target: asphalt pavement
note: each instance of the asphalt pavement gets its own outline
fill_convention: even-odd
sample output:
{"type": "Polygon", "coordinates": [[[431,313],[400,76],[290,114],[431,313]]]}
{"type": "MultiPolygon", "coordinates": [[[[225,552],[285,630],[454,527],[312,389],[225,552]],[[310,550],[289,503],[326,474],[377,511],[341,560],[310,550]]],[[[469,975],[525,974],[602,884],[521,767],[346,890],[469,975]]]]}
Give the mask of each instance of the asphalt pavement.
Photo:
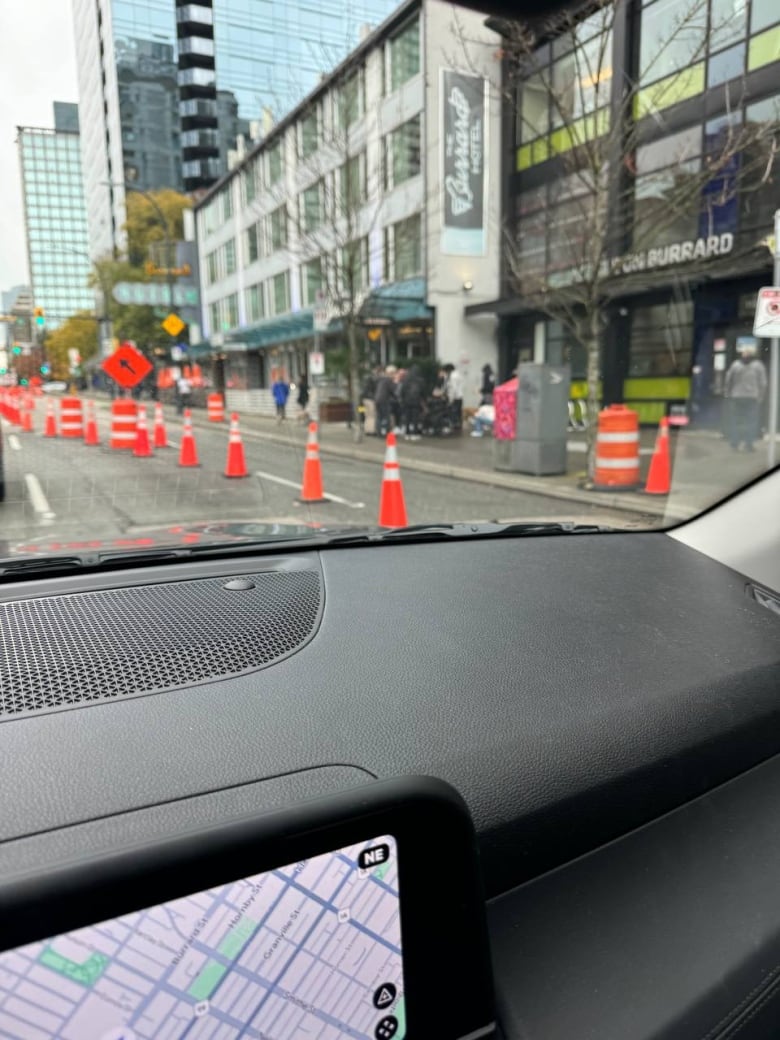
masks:
{"type": "MultiPolygon", "coordinates": [[[[38,402],[33,433],[25,433],[3,421],[7,500],[0,506],[0,538],[6,547],[43,543],[54,552],[61,542],[108,540],[136,536],[151,528],[178,527],[207,522],[301,523],[310,522],[327,526],[377,524],[382,471],[375,458],[364,459],[323,452],[322,465],[326,503],[302,505],[299,501],[305,450],[303,431],[291,428],[279,432],[269,425],[270,437],[247,427],[243,443],[250,476],[242,479],[225,478],[228,425],[207,424],[204,416],[196,416],[195,434],[200,466],[186,469],[178,465],[182,420],[167,409],[166,421],[171,448],[157,450],[151,458],[135,458],[131,452],[108,448],[109,418],[108,402],[98,402],[99,446],[87,447],[80,439],[43,438],[44,406],[38,402]]],[[[413,446],[400,443],[401,470],[409,523],[535,519],[572,520],[633,528],[653,526],[659,520],[643,511],[611,510],[598,497],[591,503],[563,501],[559,498],[403,466],[405,456],[411,460],[413,446]]]]}

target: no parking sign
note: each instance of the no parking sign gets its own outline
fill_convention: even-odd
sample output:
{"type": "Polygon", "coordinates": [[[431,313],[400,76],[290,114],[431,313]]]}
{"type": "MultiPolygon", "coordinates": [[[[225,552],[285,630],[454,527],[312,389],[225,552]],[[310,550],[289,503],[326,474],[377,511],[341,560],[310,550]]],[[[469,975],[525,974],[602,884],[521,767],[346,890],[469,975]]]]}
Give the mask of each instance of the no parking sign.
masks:
{"type": "Polygon", "coordinates": [[[780,337],[780,288],[774,287],[767,287],[759,290],[757,300],[753,332],[756,337],[770,338],[780,337]]]}

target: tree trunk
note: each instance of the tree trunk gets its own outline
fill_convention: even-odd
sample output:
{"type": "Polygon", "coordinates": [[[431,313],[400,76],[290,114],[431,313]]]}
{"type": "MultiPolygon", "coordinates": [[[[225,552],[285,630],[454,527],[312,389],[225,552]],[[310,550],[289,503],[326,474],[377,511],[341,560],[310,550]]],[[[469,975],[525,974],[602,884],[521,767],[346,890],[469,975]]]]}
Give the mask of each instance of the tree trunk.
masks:
{"type": "Polygon", "coordinates": [[[353,439],[355,443],[361,443],[363,438],[363,426],[359,409],[362,404],[361,395],[360,363],[357,336],[357,331],[354,320],[350,318],[347,323],[348,346],[349,356],[349,374],[350,396],[352,411],[353,439]]]}
{"type": "Polygon", "coordinates": [[[599,408],[600,404],[599,395],[599,383],[601,348],[600,335],[601,323],[598,308],[594,306],[589,316],[588,322],[587,337],[585,344],[587,355],[587,423],[586,432],[587,454],[587,472],[588,480],[592,481],[595,475],[596,441],[599,408]]]}

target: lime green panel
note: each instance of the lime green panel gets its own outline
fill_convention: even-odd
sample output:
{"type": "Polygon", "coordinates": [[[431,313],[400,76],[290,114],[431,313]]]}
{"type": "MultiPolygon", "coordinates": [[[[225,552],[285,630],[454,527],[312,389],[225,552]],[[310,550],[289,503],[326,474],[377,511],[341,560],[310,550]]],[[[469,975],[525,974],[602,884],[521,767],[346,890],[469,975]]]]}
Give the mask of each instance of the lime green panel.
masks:
{"type": "Polygon", "coordinates": [[[748,70],[750,71],[780,60],[780,25],[753,37],[750,41],[748,56],[748,70]]]}
{"type": "Polygon", "coordinates": [[[664,377],[660,378],[630,378],[625,380],[623,388],[624,399],[641,400],[683,400],[689,398],[691,382],[689,377],[664,377]]]}
{"type": "Polygon", "coordinates": [[[532,161],[534,164],[546,161],[550,156],[549,142],[547,138],[540,138],[532,143],[532,161]]]}
{"type": "Polygon", "coordinates": [[[655,111],[665,108],[703,92],[705,80],[705,71],[703,62],[674,74],[638,91],[634,100],[634,112],[636,118],[641,118],[655,111]]]}
{"type": "Polygon", "coordinates": [[[640,424],[651,424],[659,422],[661,418],[666,415],[666,403],[661,401],[655,402],[647,402],[626,400],[625,404],[638,414],[640,424]]]}
{"type": "Polygon", "coordinates": [[[518,172],[529,168],[532,164],[532,159],[531,144],[526,144],[517,149],[516,160],[516,168],[518,172]]]}

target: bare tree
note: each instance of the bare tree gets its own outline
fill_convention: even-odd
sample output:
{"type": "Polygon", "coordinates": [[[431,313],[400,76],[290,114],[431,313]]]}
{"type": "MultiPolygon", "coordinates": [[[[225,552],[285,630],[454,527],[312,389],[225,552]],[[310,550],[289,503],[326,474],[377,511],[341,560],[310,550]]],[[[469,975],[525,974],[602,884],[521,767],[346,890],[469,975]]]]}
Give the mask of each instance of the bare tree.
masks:
{"type": "MultiPolygon", "coordinates": [[[[749,124],[741,120],[741,90],[726,90],[726,108],[701,149],[701,120],[689,131],[665,134],[664,109],[704,89],[704,64],[709,44],[728,32],[728,24],[708,21],[708,0],[692,0],[664,22],[644,26],[639,78],[616,80],[613,50],[617,20],[623,16],[626,0],[596,0],[577,12],[567,11],[531,24],[507,21],[502,27],[504,79],[493,86],[500,91],[519,131],[518,169],[529,168],[542,161],[555,160],[551,182],[520,195],[517,211],[507,215],[504,231],[504,264],[508,285],[529,307],[560,323],[586,354],[587,408],[592,420],[600,405],[601,347],[614,299],[633,285],[668,282],[669,270],[684,262],[687,277],[717,266],[720,254],[728,252],[731,264],[760,244],[725,238],[719,231],[725,207],[770,182],[777,158],[776,124],[749,124]]],[[[456,28],[459,50],[468,56],[473,47],[460,26],[456,28]]],[[[593,472],[595,423],[589,422],[589,473],[593,472]]]]}

